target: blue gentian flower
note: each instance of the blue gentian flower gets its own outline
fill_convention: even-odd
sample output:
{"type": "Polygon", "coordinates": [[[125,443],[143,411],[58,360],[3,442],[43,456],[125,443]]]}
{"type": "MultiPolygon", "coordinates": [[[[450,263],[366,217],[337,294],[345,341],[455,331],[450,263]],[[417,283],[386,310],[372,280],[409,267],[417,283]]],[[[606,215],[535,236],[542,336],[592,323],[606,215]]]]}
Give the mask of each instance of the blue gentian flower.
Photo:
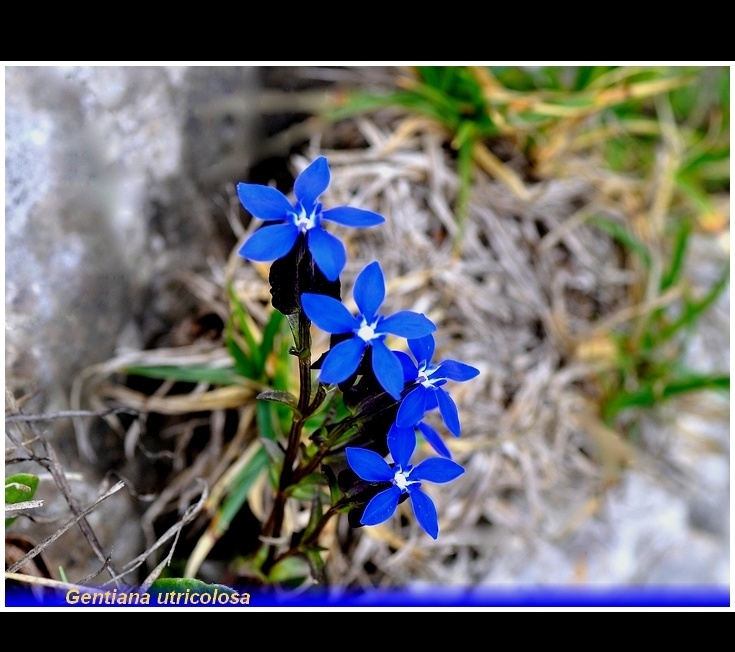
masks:
{"type": "Polygon", "coordinates": [[[390,464],[375,452],[364,449],[348,447],[346,453],[348,462],[353,471],[362,479],[369,482],[382,482],[391,483],[390,487],[374,496],[367,505],[361,519],[363,525],[376,525],[385,521],[394,514],[402,495],[408,494],[417,520],[423,529],[433,538],[437,539],[439,528],[436,508],[430,497],[421,490],[422,481],[445,483],[455,479],[465,471],[462,466],[448,459],[438,458],[429,458],[414,466],[409,463],[416,444],[416,438],[414,432],[394,427],[388,433],[387,444],[394,463],[390,464]]]}
{"type": "Polygon", "coordinates": [[[301,295],[302,308],[311,321],[328,334],[351,334],[349,338],[335,345],[328,353],[322,364],[319,379],[326,384],[337,384],[349,378],[356,370],[367,348],[372,347],[372,368],[379,383],[390,395],[399,401],[404,385],[404,372],[401,362],[394,352],[387,347],[384,341],[387,333],[407,338],[420,338],[436,330],[436,326],[424,315],[410,311],[400,311],[387,317],[376,314],[385,297],[385,283],[380,264],[376,261],[369,264],[357,277],[354,285],[353,296],[361,314],[354,317],[344,305],[332,297],[307,292],[301,295]]]}
{"type": "Polygon", "coordinates": [[[256,184],[239,183],[237,187],[238,196],[243,206],[255,217],[269,223],[251,236],[239,250],[238,254],[247,259],[264,262],[270,261],[287,256],[301,234],[305,235],[308,247],[316,264],[329,281],[335,281],[343,270],[346,260],[346,252],[342,242],[323,228],[321,220],[328,220],[350,227],[372,227],[384,222],[385,218],[371,211],[345,206],[324,210],[317,200],[326,190],[330,181],[330,172],[327,159],[323,156],[314,160],[295,180],[294,189],[296,200],[293,205],[283,193],[272,187],[256,184]]]}
{"type": "Polygon", "coordinates": [[[402,428],[394,424],[392,428],[405,432],[407,437],[411,433],[416,434],[416,428],[421,433],[429,445],[440,455],[448,459],[452,458],[451,453],[436,430],[427,423],[420,421],[419,423],[407,428],[402,428]]]}
{"type": "Polygon", "coordinates": [[[460,433],[460,425],[457,407],[447,391],[443,387],[448,380],[463,382],[471,379],[479,375],[479,370],[467,364],[451,359],[433,365],[431,361],[434,353],[435,345],[433,336],[428,335],[420,338],[407,340],[409,347],[417,362],[415,365],[405,353],[400,358],[405,378],[411,370],[415,384],[404,397],[399,407],[396,418],[397,426],[403,428],[411,427],[422,420],[426,412],[438,407],[444,422],[451,433],[458,437],[460,433]]]}

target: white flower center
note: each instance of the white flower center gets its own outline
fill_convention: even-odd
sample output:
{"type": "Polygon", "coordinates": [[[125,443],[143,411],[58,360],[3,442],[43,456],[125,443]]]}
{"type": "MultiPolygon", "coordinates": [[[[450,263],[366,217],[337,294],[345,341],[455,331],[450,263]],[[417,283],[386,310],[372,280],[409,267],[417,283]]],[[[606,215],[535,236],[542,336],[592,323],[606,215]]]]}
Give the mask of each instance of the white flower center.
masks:
{"type": "Polygon", "coordinates": [[[293,217],[294,223],[300,230],[303,233],[315,227],[315,216],[313,211],[310,215],[307,215],[306,211],[302,206],[299,214],[293,213],[293,217]]]}
{"type": "Polygon", "coordinates": [[[394,475],[394,483],[402,492],[406,491],[408,486],[417,482],[409,480],[409,476],[410,472],[404,472],[399,468],[394,475]]]}
{"type": "Polygon", "coordinates": [[[418,375],[417,380],[420,384],[426,388],[433,387],[434,381],[432,381],[430,377],[438,370],[438,366],[434,365],[428,365],[424,362],[420,367],[418,371],[418,375]]]}
{"type": "Polygon", "coordinates": [[[375,332],[375,328],[377,325],[377,320],[371,324],[368,324],[364,317],[360,327],[357,331],[357,336],[365,342],[368,342],[380,336],[375,332]]]}

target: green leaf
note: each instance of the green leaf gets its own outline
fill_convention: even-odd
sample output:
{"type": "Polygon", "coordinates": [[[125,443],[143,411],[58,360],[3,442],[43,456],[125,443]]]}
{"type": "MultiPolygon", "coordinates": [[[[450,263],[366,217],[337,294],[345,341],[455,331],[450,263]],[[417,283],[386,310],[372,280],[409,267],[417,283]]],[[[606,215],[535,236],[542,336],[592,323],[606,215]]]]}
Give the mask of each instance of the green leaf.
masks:
{"type": "Polygon", "coordinates": [[[303,533],[302,540],[308,538],[316,529],[323,516],[323,511],[321,498],[321,494],[318,492],[313,495],[310,515],[308,524],[303,533]]]}
{"type": "Polygon", "coordinates": [[[322,471],[329,485],[330,497],[331,505],[336,505],[342,497],[342,491],[338,483],[337,477],[333,469],[327,464],[322,464],[322,471]]]}
{"type": "Polygon", "coordinates": [[[20,473],[5,478],[5,504],[14,504],[31,500],[33,497],[38,486],[39,480],[38,476],[26,473],[20,473]]]}
{"type": "Polygon", "coordinates": [[[278,390],[266,390],[266,391],[259,393],[256,398],[263,401],[272,402],[287,406],[289,408],[298,416],[300,416],[300,412],[298,409],[298,399],[292,394],[290,392],[278,390]]]}
{"type": "MultiPolygon", "coordinates": [[[[38,487],[39,479],[36,475],[25,473],[19,473],[5,478],[5,505],[11,505],[32,500],[38,487]]],[[[7,528],[16,520],[17,516],[5,518],[5,527],[7,528]]]]}
{"type": "Polygon", "coordinates": [[[691,225],[688,221],[684,221],[680,225],[676,233],[671,258],[671,263],[661,280],[660,288],[662,292],[674,285],[679,281],[682,272],[685,255],[692,229],[691,225]]]}
{"type": "Polygon", "coordinates": [[[238,339],[234,335],[234,320],[231,318],[228,322],[225,334],[226,345],[234,361],[237,372],[245,377],[257,380],[261,379],[255,365],[248,355],[239,344],[238,339]]]}
{"type": "Polygon", "coordinates": [[[271,570],[268,577],[271,582],[276,583],[292,582],[296,581],[300,583],[310,576],[310,568],[308,562],[302,557],[294,555],[285,558],[275,564],[271,570]]]}
{"type": "Polygon", "coordinates": [[[281,330],[284,322],[284,315],[280,312],[276,310],[273,310],[263,331],[263,336],[261,344],[261,350],[263,355],[263,359],[267,360],[268,356],[273,352],[276,337],[281,330]]]}
{"type": "Polygon", "coordinates": [[[273,406],[270,402],[264,401],[258,401],[256,404],[256,421],[259,433],[261,438],[272,441],[277,441],[279,433],[276,428],[275,424],[277,420],[274,414],[273,406]]]}
{"type": "Polygon", "coordinates": [[[223,533],[227,531],[231,522],[247,500],[248,494],[261,473],[268,465],[268,456],[264,448],[260,448],[253,456],[238,475],[227,497],[223,502],[219,511],[218,526],[218,532],[223,533]]]}
{"type": "Polygon", "coordinates": [[[687,300],[684,307],[683,314],[674,322],[662,330],[658,337],[660,342],[670,338],[677,332],[682,329],[693,325],[701,316],[717,299],[720,295],[729,285],[729,266],[727,266],[718,280],[702,299],[698,301],[687,300]]]}
{"type": "Polygon", "coordinates": [[[271,462],[271,470],[282,465],[285,457],[285,453],[283,449],[277,441],[268,439],[261,438],[261,443],[265,450],[271,462]]]}
{"type": "Polygon", "coordinates": [[[228,290],[234,312],[233,316],[239,331],[243,336],[245,342],[250,350],[250,355],[258,378],[262,377],[265,361],[254,333],[255,327],[252,320],[246,312],[244,306],[239,300],[231,282],[228,286],[228,290]]]}
{"type": "Polygon", "coordinates": [[[237,593],[235,590],[227,586],[219,584],[210,584],[191,578],[159,578],[151,586],[149,590],[152,594],[175,593],[186,593],[188,590],[190,594],[210,594],[208,595],[223,594],[232,595],[237,593]]]}
{"type": "Polygon", "coordinates": [[[130,366],[123,369],[128,374],[173,381],[197,383],[203,382],[215,385],[237,385],[243,383],[242,377],[235,368],[217,368],[193,366],[189,367],[167,366],[130,366]]]}
{"type": "Polygon", "coordinates": [[[634,235],[623,226],[611,219],[595,215],[590,220],[591,224],[607,233],[630,251],[638,256],[648,270],[652,264],[650,254],[646,246],[634,235]]]}
{"type": "Polygon", "coordinates": [[[646,382],[639,390],[631,392],[621,392],[607,402],[603,409],[603,419],[609,423],[620,411],[631,408],[650,408],[663,401],[679,394],[695,391],[710,390],[729,390],[730,384],[729,376],[720,375],[714,376],[690,375],[666,381],[660,380],[646,382]]]}
{"type": "Polygon", "coordinates": [[[310,501],[313,500],[315,493],[325,486],[324,476],[319,473],[312,473],[301,480],[297,485],[289,487],[288,492],[289,495],[298,500],[310,501]]]}
{"type": "Polygon", "coordinates": [[[325,585],[327,580],[326,575],[325,564],[322,555],[323,549],[318,547],[311,547],[305,550],[306,558],[313,578],[318,584],[325,585]]]}

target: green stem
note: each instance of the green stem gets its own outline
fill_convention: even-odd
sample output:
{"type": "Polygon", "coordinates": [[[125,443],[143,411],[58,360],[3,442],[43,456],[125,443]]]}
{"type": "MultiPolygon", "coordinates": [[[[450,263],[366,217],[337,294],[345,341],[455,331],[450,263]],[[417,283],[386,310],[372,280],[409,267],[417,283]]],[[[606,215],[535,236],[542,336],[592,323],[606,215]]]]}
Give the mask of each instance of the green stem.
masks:
{"type": "MultiPolygon", "coordinates": [[[[299,309],[298,318],[298,327],[294,333],[295,346],[293,352],[298,356],[299,379],[299,391],[298,406],[299,416],[293,416],[283,463],[272,510],[268,520],[263,527],[263,533],[276,541],[281,537],[285,512],[285,506],[288,499],[288,490],[294,483],[294,467],[298,454],[304,422],[316,408],[310,404],[312,387],[311,374],[311,322],[303,311],[299,309]]],[[[269,545],[269,551],[263,566],[263,571],[267,574],[275,562],[276,552],[275,542],[269,545]]]]}
{"type": "Polygon", "coordinates": [[[330,434],[329,438],[319,444],[318,450],[314,454],[309,460],[305,460],[303,466],[301,466],[294,471],[293,480],[296,484],[316,470],[326,455],[332,452],[332,448],[340,438],[352,428],[360,422],[364,423],[380,415],[384,412],[394,407],[397,402],[368,415],[363,414],[359,414],[343,419],[330,434]]]}

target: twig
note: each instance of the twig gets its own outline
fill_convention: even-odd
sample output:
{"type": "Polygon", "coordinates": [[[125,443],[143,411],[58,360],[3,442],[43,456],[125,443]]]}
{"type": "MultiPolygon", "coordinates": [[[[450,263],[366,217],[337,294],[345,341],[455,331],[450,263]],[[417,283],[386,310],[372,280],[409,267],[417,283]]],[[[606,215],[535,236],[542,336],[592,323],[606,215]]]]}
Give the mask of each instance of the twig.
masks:
{"type": "MultiPolygon", "coordinates": [[[[27,449],[35,461],[42,465],[52,476],[56,485],[61,492],[75,517],[73,524],[78,522],[81,530],[99,560],[104,564],[108,557],[91,527],[85,517],[87,512],[82,511],[56,455],[55,451],[46,438],[36,433],[28,422],[21,422],[18,426],[25,429],[38,440],[45,454],[43,457],[36,456],[33,452],[27,449]]],[[[6,403],[12,414],[19,414],[20,410],[12,393],[6,387],[6,403]]],[[[14,439],[12,435],[8,435],[12,442],[20,446],[21,444],[14,439]]],[[[110,566],[110,574],[114,576],[114,569],[110,566]]],[[[124,486],[123,483],[119,483],[120,487],[124,486]]]]}
{"type": "Polygon", "coordinates": [[[20,510],[37,508],[43,506],[44,502],[43,500],[30,500],[28,501],[19,502],[11,504],[5,504],[5,512],[19,511],[20,510]]]}
{"type": "MultiPolygon", "coordinates": [[[[111,488],[58,530],[27,553],[24,557],[7,569],[7,573],[13,573],[17,571],[26,563],[32,559],[76,524],[81,521],[86,515],[90,513],[102,502],[110,496],[124,487],[124,482],[119,482],[111,488]]],[[[103,562],[108,562],[106,557],[103,562]]]]}
{"type": "MultiPolygon", "coordinates": [[[[202,493],[199,500],[196,504],[189,507],[180,521],[172,526],[151,546],[137,557],[124,566],[123,572],[115,576],[106,583],[116,582],[142,565],[149,556],[174,536],[178,537],[180,531],[197,517],[205,503],[208,496],[208,488],[205,482],[201,478],[197,478],[196,482],[202,487],[202,493]]],[[[156,572],[155,571],[149,575],[146,581],[156,572]]],[[[166,558],[170,560],[170,553],[166,558]]]]}
{"type": "Polygon", "coordinates": [[[111,414],[122,413],[137,414],[137,411],[130,408],[118,407],[100,412],[87,410],[70,410],[38,415],[14,414],[5,416],[5,421],[7,423],[46,421],[67,418],[93,416],[102,418],[111,414]]]}

